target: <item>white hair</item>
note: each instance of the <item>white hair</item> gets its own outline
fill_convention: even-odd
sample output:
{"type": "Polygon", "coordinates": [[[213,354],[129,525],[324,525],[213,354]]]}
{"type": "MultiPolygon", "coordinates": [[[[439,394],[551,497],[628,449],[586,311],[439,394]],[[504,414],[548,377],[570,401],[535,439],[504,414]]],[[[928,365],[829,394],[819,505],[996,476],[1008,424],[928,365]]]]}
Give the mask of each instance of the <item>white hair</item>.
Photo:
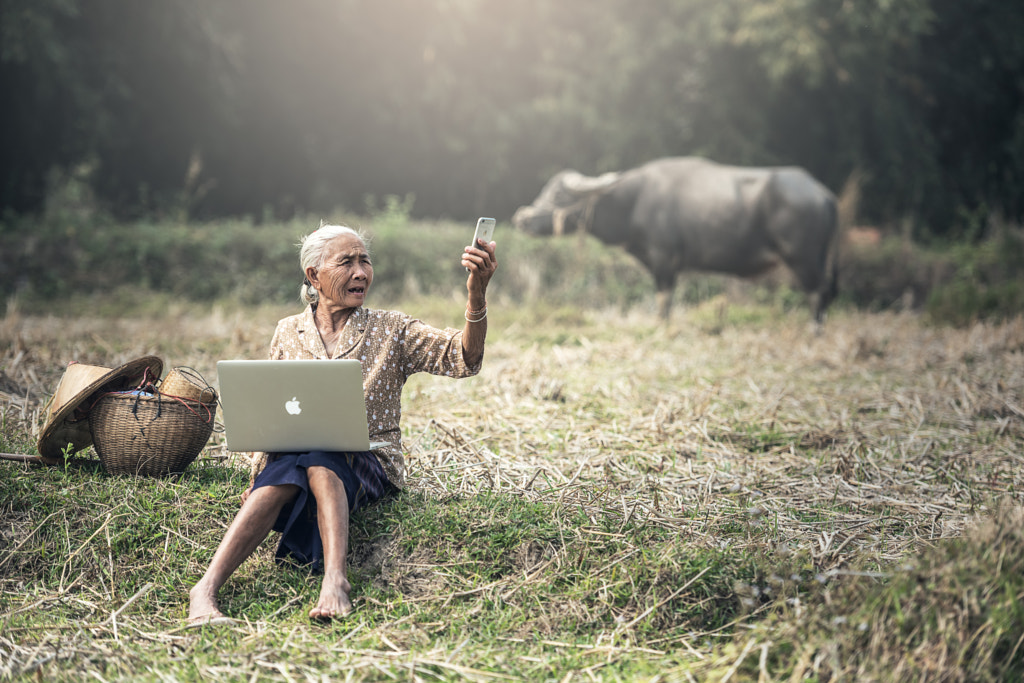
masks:
{"type": "Polygon", "coordinates": [[[354,237],[360,241],[364,247],[368,249],[368,239],[363,233],[347,226],[339,225],[325,225],[322,221],[320,227],[312,233],[302,238],[299,245],[300,249],[300,267],[303,273],[303,283],[300,289],[300,299],[307,305],[318,303],[319,293],[305,278],[305,270],[310,267],[318,268],[322,266],[326,257],[326,245],[337,237],[346,236],[354,237]]]}

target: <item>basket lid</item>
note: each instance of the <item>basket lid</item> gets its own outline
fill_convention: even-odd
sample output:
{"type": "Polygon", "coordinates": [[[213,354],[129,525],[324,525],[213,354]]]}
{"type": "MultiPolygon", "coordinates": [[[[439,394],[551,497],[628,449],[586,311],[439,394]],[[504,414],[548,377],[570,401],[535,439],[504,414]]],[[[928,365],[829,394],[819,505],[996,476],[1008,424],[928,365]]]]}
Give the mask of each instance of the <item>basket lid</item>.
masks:
{"type": "Polygon", "coordinates": [[[134,388],[148,376],[155,381],[159,378],[163,368],[163,360],[154,356],[145,356],[125,363],[114,369],[72,362],[67,367],[50,401],[46,422],[40,433],[37,448],[41,458],[49,464],[59,463],[65,446],[70,442],[74,453],[92,444],[92,435],[87,416],[76,416],[74,411],[98,391],[113,391],[134,388]]]}

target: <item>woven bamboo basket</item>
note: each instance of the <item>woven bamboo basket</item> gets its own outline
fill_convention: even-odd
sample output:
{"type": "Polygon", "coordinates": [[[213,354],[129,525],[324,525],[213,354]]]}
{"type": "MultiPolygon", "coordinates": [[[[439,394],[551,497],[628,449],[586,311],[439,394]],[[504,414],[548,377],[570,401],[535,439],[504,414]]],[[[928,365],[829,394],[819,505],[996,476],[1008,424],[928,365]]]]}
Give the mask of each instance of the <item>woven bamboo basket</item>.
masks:
{"type": "Polygon", "coordinates": [[[106,472],[110,474],[130,474],[155,477],[181,472],[194,461],[208,441],[213,429],[217,401],[201,402],[135,391],[109,393],[100,398],[91,409],[90,418],[94,447],[106,472]]]}

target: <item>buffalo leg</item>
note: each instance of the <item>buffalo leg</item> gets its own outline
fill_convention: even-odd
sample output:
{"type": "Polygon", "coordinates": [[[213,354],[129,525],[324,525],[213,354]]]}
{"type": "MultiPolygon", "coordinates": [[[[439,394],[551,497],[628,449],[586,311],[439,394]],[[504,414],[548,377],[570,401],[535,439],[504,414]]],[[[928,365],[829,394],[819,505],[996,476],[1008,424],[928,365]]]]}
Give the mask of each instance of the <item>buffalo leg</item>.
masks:
{"type": "Polygon", "coordinates": [[[656,293],[656,303],[659,317],[666,322],[669,320],[676,277],[674,273],[671,275],[655,275],[656,293]]]}
{"type": "Polygon", "coordinates": [[[811,314],[816,325],[820,326],[824,323],[825,312],[834,297],[834,283],[825,272],[817,269],[797,267],[790,265],[801,287],[807,296],[811,314]]]}
{"type": "Polygon", "coordinates": [[[656,304],[659,317],[664,321],[668,321],[670,314],[672,294],[672,290],[662,291],[660,290],[656,292],[656,304]]]}
{"type": "Polygon", "coordinates": [[[826,312],[829,306],[835,298],[837,294],[837,277],[835,265],[821,284],[811,296],[812,300],[812,307],[815,323],[820,326],[824,323],[826,312]]]}

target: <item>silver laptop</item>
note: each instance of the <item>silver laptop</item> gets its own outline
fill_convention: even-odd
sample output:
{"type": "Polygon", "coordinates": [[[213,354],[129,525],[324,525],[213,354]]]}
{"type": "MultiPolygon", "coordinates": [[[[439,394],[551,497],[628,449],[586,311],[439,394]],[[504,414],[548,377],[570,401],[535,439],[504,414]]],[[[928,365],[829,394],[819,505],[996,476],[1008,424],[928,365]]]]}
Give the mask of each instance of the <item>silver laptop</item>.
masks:
{"type": "Polygon", "coordinates": [[[335,360],[222,360],[217,363],[221,405],[228,451],[304,452],[317,450],[330,451],[367,451],[390,445],[386,442],[370,442],[363,389],[361,364],[358,360],[339,359],[335,360]]]}

